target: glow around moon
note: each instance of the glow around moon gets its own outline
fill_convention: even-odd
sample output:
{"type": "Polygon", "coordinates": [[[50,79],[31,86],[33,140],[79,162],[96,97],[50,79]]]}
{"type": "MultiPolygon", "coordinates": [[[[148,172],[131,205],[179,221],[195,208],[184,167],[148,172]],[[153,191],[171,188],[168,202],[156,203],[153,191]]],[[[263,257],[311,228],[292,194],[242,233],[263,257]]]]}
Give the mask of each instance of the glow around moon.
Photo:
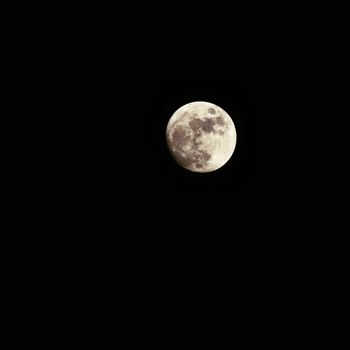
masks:
{"type": "Polygon", "coordinates": [[[167,144],[171,154],[178,164],[187,169],[194,172],[204,173],[214,171],[226,164],[233,154],[236,144],[236,130],[233,122],[229,115],[220,107],[212,103],[201,101],[197,101],[184,105],[174,112],[169,121],[166,130],[166,134],[167,144]]]}

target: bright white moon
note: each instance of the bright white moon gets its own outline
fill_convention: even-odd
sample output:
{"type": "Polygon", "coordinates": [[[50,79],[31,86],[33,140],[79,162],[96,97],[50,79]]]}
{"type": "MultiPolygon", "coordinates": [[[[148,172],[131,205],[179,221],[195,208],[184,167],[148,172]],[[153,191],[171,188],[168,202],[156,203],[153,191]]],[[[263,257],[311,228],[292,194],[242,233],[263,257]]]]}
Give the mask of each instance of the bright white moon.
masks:
{"type": "Polygon", "coordinates": [[[171,154],[178,164],[187,169],[194,172],[205,173],[214,171],[226,164],[233,154],[236,144],[236,130],[233,122],[229,115],[220,107],[212,103],[201,101],[197,101],[184,105],[174,112],[169,121],[166,130],[166,134],[167,144],[171,154]]]}

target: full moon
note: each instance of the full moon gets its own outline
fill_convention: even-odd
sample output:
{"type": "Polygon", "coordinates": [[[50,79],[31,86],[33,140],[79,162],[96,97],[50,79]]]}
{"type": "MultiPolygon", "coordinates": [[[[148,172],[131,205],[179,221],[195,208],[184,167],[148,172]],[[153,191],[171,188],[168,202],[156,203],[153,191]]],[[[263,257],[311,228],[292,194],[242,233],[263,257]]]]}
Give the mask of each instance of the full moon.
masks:
{"type": "Polygon", "coordinates": [[[233,122],[228,113],[218,106],[212,103],[201,101],[186,104],[176,110],[169,120],[166,130],[166,138],[168,147],[171,154],[177,163],[184,168],[193,172],[204,173],[215,171],[228,162],[232,155],[236,145],[236,130],[233,122]]]}

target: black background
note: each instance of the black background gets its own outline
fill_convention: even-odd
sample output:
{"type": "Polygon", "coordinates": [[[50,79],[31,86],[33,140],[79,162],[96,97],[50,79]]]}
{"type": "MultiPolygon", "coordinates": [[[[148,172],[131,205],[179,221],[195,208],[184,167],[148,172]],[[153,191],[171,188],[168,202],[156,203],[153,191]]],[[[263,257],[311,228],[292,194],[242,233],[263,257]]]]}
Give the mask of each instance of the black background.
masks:
{"type": "Polygon", "coordinates": [[[346,209],[347,152],[342,124],[345,119],[339,103],[343,97],[340,82],[341,48],[338,44],[341,21],[329,31],[332,14],[320,9],[318,14],[306,8],[273,10],[269,7],[251,9],[214,7],[157,6],[147,4],[135,11],[120,9],[64,9],[49,11],[27,25],[30,30],[17,32],[19,53],[13,54],[14,77],[8,91],[18,91],[9,116],[1,121],[1,158],[4,189],[5,215],[9,221],[10,253],[6,263],[27,278],[31,283],[59,288],[84,285],[117,288],[145,299],[169,293],[188,297],[215,291],[226,293],[243,287],[255,287],[332,285],[339,281],[344,256],[340,250],[345,231],[343,219],[346,209]],[[219,171],[208,174],[193,174],[177,166],[165,147],[165,127],[172,113],[183,104],[198,100],[213,102],[226,110],[234,121],[237,131],[237,147],[231,160],[219,171]]]}

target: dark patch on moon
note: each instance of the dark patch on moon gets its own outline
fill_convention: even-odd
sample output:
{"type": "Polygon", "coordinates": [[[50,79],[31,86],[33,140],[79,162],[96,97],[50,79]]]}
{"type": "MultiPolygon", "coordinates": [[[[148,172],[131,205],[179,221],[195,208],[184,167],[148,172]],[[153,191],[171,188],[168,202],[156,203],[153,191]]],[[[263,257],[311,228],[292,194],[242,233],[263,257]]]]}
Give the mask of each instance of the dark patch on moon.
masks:
{"type": "Polygon", "coordinates": [[[198,118],[194,118],[190,120],[188,124],[191,129],[195,131],[195,136],[199,135],[201,134],[197,131],[202,128],[203,131],[209,133],[211,132],[216,133],[214,129],[214,125],[217,124],[222,126],[226,124],[222,116],[219,116],[215,118],[205,118],[203,122],[203,120],[198,118]]]}
{"type": "Polygon", "coordinates": [[[193,169],[194,167],[198,168],[202,168],[207,165],[207,161],[212,157],[210,155],[203,151],[198,151],[200,150],[194,148],[187,151],[186,150],[185,157],[179,150],[175,150],[174,153],[174,157],[178,162],[180,164],[186,168],[193,169]]]}
{"type": "Polygon", "coordinates": [[[197,148],[201,145],[201,142],[198,141],[198,137],[197,137],[193,139],[193,145],[196,149],[197,148]]]}
{"type": "Polygon", "coordinates": [[[215,118],[217,124],[220,125],[225,125],[225,124],[224,120],[222,116],[219,116],[215,118]]]}
{"type": "Polygon", "coordinates": [[[219,133],[222,137],[225,133],[224,131],[220,130],[219,133]]]}
{"type": "Polygon", "coordinates": [[[181,126],[176,126],[174,130],[172,135],[173,139],[174,146],[177,148],[181,148],[185,145],[186,145],[190,138],[188,135],[186,135],[185,129],[181,126]]]}
{"type": "Polygon", "coordinates": [[[207,153],[208,152],[203,151],[199,151],[201,154],[200,158],[206,161],[208,161],[211,157],[212,156],[207,153]]]}
{"type": "Polygon", "coordinates": [[[193,119],[189,121],[189,125],[192,130],[196,130],[201,128],[203,125],[203,121],[201,119],[197,118],[193,118],[193,119]]]}
{"type": "Polygon", "coordinates": [[[205,118],[205,122],[204,120],[202,128],[203,130],[204,131],[208,133],[213,132],[215,131],[213,127],[215,124],[215,120],[209,118],[205,118]]]}
{"type": "Polygon", "coordinates": [[[193,120],[196,124],[191,126],[191,128],[195,127],[195,132],[192,138],[186,133],[186,128],[179,126],[175,126],[174,131],[169,133],[172,135],[172,140],[169,145],[177,162],[186,168],[190,169],[199,168],[197,169],[207,166],[207,163],[211,157],[211,155],[204,151],[198,149],[201,144],[200,139],[201,132],[200,128],[196,128],[199,124],[203,125],[203,131],[205,122],[199,119],[198,118],[197,120],[193,120]],[[197,124],[198,120],[201,121],[197,124]]]}
{"type": "Polygon", "coordinates": [[[174,153],[174,157],[177,161],[180,164],[184,167],[186,168],[190,168],[191,169],[193,164],[195,161],[192,157],[188,156],[183,156],[180,152],[176,151],[174,153]]]}
{"type": "Polygon", "coordinates": [[[208,112],[211,114],[215,114],[215,109],[210,107],[209,109],[208,107],[208,112]]]}

